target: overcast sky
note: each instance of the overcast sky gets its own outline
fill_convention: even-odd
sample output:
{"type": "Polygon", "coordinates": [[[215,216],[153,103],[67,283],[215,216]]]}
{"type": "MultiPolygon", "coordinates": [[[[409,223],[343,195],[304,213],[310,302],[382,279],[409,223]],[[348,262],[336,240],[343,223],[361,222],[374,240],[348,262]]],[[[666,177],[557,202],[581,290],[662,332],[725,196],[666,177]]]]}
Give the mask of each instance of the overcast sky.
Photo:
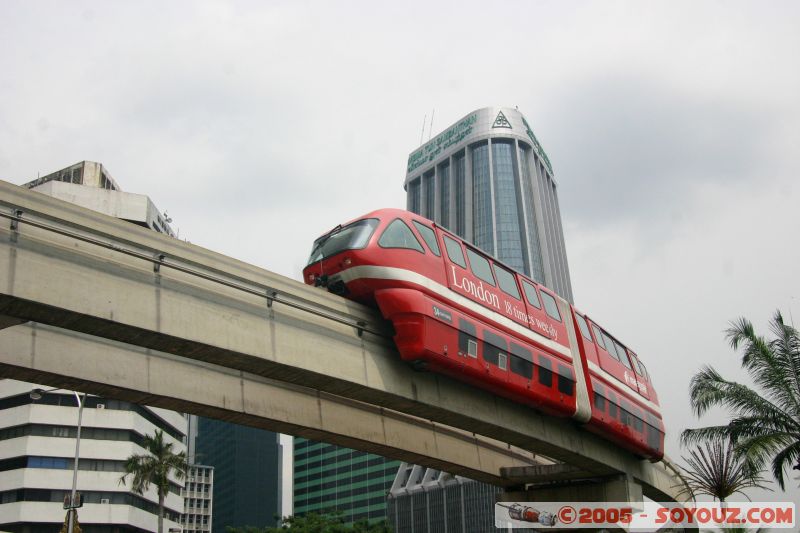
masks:
{"type": "Polygon", "coordinates": [[[0,179],[21,183],[81,160],[101,161],[126,191],[148,194],[173,220],[181,238],[299,280],[312,239],[332,226],[381,206],[405,207],[404,178],[407,155],[419,145],[423,124],[434,112],[433,135],[476,108],[492,105],[519,106],[550,156],[557,179],[575,302],[641,355],[655,377],[670,434],[668,454],[681,456],[675,436],[694,421],[688,405],[687,383],[699,366],[708,362],[732,377],[740,377],[738,359],[723,340],[727,322],[744,314],[763,330],[775,309],[800,316],[800,214],[800,68],[800,4],[793,2],[398,2],[391,5],[375,2],[45,2],[1,0],[0,5],[0,179]]]}

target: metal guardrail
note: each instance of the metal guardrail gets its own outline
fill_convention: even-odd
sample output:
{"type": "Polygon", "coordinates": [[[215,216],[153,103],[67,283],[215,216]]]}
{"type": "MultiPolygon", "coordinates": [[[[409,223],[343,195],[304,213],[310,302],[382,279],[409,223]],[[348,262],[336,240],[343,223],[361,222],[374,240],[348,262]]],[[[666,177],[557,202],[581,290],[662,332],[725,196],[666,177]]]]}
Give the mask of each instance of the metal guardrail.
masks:
{"type": "MultiPolygon", "coordinates": [[[[155,273],[159,273],[161,268],[169,268],[186,274],[249,294],[265,298],[268,308],[277,303],[354,328],[360,338],[365,332],[384,338],[392,338],[386,332],[374,327],[367,322],[348,315],[342,314],[286,292],[255,281],[235,276],[219,276],[175,261],[183,261],[179,256],[170,261],[167,255],[154,247],[140,246],[139,250],[112,242],[114,237],[102,232],[87,229],[85,233],[93,233],[94,237],[56,225],[35,218],[54,220],[58,224],[61,220],[34,212],[34,218],[25,218],[26,211],[17,207],[11,206],[11,212],[0,211],[0,217],[10,221],[10,229],[14,232],[18,232],[21,223],[142,260],[151,263],[155,273]]],[[[670,471],[679,482],[678,486],[686,483],[679,469],[668,459],[664,457],[663,462],[666,470],[670,471]]]]}
{"type": "MultiPolygon", "coordinates": [[[[251,280],[242,280],[228,279],[177,263],[167,261],[167,255],[156,249],[151,249],[151,253],[147,253],[83,234],[44,222],[24,218],[25,211],[18,208],[12,208],[12,213],[0,212],[0,218],[10,219],[12,231],[17,232],[21,223],[91,244],[152,263],[157,274],[163,266],[215,283],[247,293],[265,298],[269,309],[275,302],[290,307],[355,328],[359,337],[365,332],[385,338],[390,338],[386,333],[370,326],[367,322],[348,316],[344,316],[308,301],[251,280]]],[[[107,234],[104,238],[110,238],[107,234]]]]}

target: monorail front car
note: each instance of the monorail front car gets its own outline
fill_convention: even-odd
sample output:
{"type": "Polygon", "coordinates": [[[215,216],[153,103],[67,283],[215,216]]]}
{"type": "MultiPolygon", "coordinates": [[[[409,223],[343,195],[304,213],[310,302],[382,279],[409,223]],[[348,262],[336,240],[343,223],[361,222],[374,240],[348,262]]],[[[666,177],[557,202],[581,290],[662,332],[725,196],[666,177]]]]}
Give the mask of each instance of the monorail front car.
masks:
{"type": "Polygon", "coordinates": [[[315,241],[309,262],[303,273],[305,282],[375,307],[394,324],[396,344],[402,358],[416,367],[447,375],[554,416],[570,417],[596,433],[641,456],[657,461],[663,456],[664,428],[658,400],[648,373],[638,356],[586,315],[543,286],[514,271],[453,234],[418,215],[398,209],[376,210],[345,225],[338,226],[315,241]]]}

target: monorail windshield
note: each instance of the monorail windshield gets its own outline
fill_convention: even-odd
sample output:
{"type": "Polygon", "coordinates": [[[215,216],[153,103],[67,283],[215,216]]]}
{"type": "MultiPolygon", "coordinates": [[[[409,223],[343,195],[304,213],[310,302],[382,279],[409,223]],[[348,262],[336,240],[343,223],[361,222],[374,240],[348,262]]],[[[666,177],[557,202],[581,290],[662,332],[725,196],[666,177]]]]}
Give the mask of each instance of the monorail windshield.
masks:
{"type": "Polygon", "coordinates": [[[330,232],[318,238],[314,243],[312,247],[312,251],[309,258],[308,265],[347,250],[364,248],[368,242],[378,224],[378,219],[364,219],[352,223],[344,227],[339,227],[335,228],[330,232]]]}

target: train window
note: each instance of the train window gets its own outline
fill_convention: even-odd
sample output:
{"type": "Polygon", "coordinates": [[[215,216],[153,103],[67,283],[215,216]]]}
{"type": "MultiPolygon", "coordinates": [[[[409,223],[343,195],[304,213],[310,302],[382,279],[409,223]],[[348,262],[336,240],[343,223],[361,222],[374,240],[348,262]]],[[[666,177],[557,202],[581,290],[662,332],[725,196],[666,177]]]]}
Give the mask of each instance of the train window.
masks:
{"type": "Polygon", "coordinates": [[[429,227],[415,220],[413,223],[417,229],[430,250],[437,256],[441,255],[434,231],[429,227]]]}
{"type": "Polygon", "coordinates": [[[550,360],[545,357],[540,355],[538,359],[539,363],[539,383],[547,387],[552,387],[552,366],[550,360]]]}
{"type": "Polygon", "coordinates": [[[569,368],[559,364],[558,367],[558,381],[557,388],[562,393],[571,396],[574,394],[574,387],[575,383],[574,374],[569,368]]]}
{"type": "Polygon", "coordinates": [[[467,254],[472,272],[480,279],[494,286],[495,286],[495,282],[489,261],[485,258],[467,247],[467,254]]]}
{"type": "Polygon", "coordinates": [[[568,378],[559,374],[558,377],[558,391],[566,395],[571,396],[574,394],[574,386],[575,382],[568,378]]]}
{"type": "Polygon", "coordinates": [[[461,317],[459,320],[459,343],[458,345],[459,355],[477,358],[477,331],[475,326],[461,317]]]}
{"type": "Polygon", "coordinates": [[[444,237],[444,241],[448,257],[449,257],[450,261],[466,269],[466,261],[460,243],[459,243],[446,235],[444,237]]]}
{"type": "Polygon", "coordinates": [[[378,224],[378,219],[365,219],[357,221],[342,228],[335,229],[319,238],[315,240],[308,262],[310,264],[339,253],[346,250],[364,248],[368,242],[378,224]]]}
{"type": "Polygon", "coordinates": [[[498,366],[503,370],[507,370],[507,358],[508,358],[507,354],[503,353],[504,352],[499,352],[498,355],[498,366]]]}
{"type": "Polygon", "coordinates": [[[639,361],[637,357],[637,362],[639,365],[642,372],[642,376],[647,380],[650,381],[648,373],[644,364],[639,361]]]}
{"type": "Polygon", "coordinates": [[[602,332],[603,339],[604,341],[604,345],[608,353],[615,359],[619,361],[619,357],[614,346],[614,341],[604,332],[602,332]]]}
{"type": "Polygon", "coordinates": [[[599,410],[604,412],[605,410],[605,399],[599,394],[595,392],[594,397],[594,404],[595,408],[599,410]]]}
{"type": "Polygon", "coordinates": [[[591,334],[588,326],[585,320],[581,315],[576,313],[575,315],[579,326],[580,331],[584,338],[590,342],[592,341],[591,334]]]}
{"type": "Polygon", "coordinates": [[[467,344],[467,352],[468,356],[473,358],[477,358],[477,347],[478,349],[477,341],[473,339],[468,339],[467,344]]]}
{"type": "Polygon", "coordinates": [[[561,317],[558,308],[555,298],[546,292],[541,290],[542,300],[543,301],[545,310],[548,315],[555,320],[561,321],[561,317]]]}
{"type": "Polygon", "coordinates": [[[638,356],[631,351],[631,359],[635,372],[646,379],[648,379],[646,370],[644,366],[638,358],[638,356]]]}
{"type": "Polygon", "coordinates": [[[411,249],[423,253],[425,251],[409,227],[400,219],[394,219],[384,231],[378,241],[379,246],[386,248],[400,248],[411,249]]]}
{"type": "Polygon", "coordinates": [[[608,410],[609,416],[613,418],[617,418],[618,406],[616,402],[616,396],[613,392],[609,392],[608,397],[608,410]]]}
{"type": "Polygon", "coordinates": [[[484,340],[483,359],[487,362],[505,369],[507,365],[505,360],[506,358],[505,352],[507,352],[507,341],[502,337],[488,330],[484,330],[484,340]],[[504,361],[501,366],[501,356],[504,361]]]}
{"type": "Polygon", "coordinates": [[[541,309],[541,304],[536,290],[534,286],[530,283],[524,280],[523,279],[522,283],[525,294],[529,304],[533,306],[538,309],[541,309]]]}
{"type": "Polygon", "coordinates": [[[510,370],[516,374],[531,379],[533,375],[532,355],[530,351],[516,344],[512,343],[510,345],[511,359],[510,370]]]}
{"type": "Polygon", "coordinates": [[[620,345],[620,344],[615,342],[616,349],[619,356],[620,360],[624,366],[631,370],[633,370],[629,361],[625,348],[620,345]]]}
{"type": "Polygon", "coordinates": [[[507,294],[520,301],[520,296],[515,277],[512,273],[495,264],[494,268],[499,287],[507,294]]]}
{"type": "Polygon", "coordinates": [[[598,345],[605,349],[605,345],[603,337],[600,329],[594,324],[591,324],[592,328],[594,332],[595,338],[598,345]]]}

